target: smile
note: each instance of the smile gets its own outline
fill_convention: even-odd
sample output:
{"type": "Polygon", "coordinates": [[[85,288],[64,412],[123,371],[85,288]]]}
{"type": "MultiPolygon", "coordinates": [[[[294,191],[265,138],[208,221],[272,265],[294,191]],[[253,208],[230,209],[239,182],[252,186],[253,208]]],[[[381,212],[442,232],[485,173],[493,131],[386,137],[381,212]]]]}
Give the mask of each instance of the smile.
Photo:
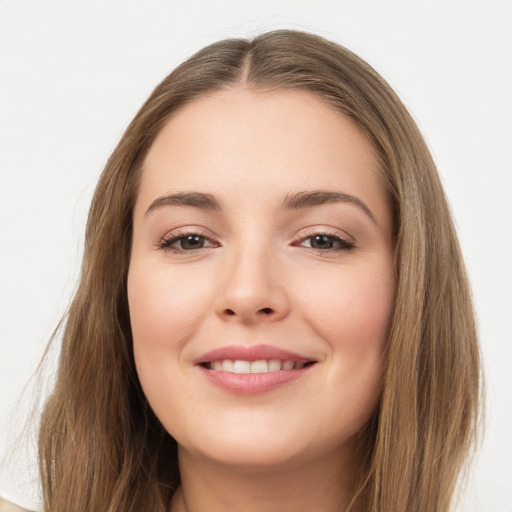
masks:
{"type": "Polygon", "coordinates": [[[267,360],[263,359],[254,361],[225,359],[203,364],[207,369],[215,371],[220,371],[238,374],[261,373],[276,372],[284,370],[295,370],[300,369],[309,364],[313,364],[313,361],[309,362],[297,362],[290,360],[271,359],[267,360]]]}
{"type": "Polygon", "coordinates": [[[270,345],[256,345],[252,346],[236,345],[230,345],[210,351],[194,361],[195,365],[212,385],[230,393],[249,395],[265,393],[300,379],[303,375],[308,374],[317,361],[304,354],[299,354],[270,345]]]}

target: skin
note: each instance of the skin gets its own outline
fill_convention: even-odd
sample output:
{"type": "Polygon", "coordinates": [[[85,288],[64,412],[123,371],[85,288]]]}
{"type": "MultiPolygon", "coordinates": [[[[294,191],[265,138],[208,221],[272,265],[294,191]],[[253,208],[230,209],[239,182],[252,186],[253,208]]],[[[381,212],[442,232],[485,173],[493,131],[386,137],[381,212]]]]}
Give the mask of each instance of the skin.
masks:
{"type": "Polygon", "coordinates": [[[148,401],[166,429],[178,442],[182,485],[174,497],[172,511],[340,511],[349,503],[359,462],[352,440],[374,413],[380,395],[383,359],[394,302],[392,215],[379,175],[378,164],[369,142],[353,122],[310,93],[299,91],[262,92],[241,85],[194,100],[175,113],[155,140],[145,160],[134,215],[133,244],[128,280],[128,294],[137,371],[148,401]],[[251,395],[237,394],[211,384],[194,361],[204,353],[228,345],[250,345],[267,344],[303,355],[317,362],[295,380],[268,391],[251,395]],[[319,190],[348,194],[367,206],[339,200],[302,208],[283,209],[282,202],[292,194],[319,190]],[[214,195],[223,208],[215,211],[188,205],[151,205],[163,195],[196,192],[214,195]],[[183,237],[198,234],[193,251],[183,237]]]}

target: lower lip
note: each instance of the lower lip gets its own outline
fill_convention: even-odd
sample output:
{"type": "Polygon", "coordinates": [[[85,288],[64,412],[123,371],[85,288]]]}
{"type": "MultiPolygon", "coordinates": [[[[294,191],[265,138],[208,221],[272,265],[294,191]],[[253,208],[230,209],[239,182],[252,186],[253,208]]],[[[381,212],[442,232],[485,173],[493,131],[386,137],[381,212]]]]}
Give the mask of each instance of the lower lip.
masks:
{"type": "Polygon", "coordinates": [[[238,394],[252,395],[267,392],[298,379],[311,369],[315,365],[309,365],[300,369],[292,370],[282,370],[273,372],[259,373],[250,373],[240,374],[229,372],[210,370],[202,366],[198,366],[208,380],[215,385],[225,390],[238,394]]]}

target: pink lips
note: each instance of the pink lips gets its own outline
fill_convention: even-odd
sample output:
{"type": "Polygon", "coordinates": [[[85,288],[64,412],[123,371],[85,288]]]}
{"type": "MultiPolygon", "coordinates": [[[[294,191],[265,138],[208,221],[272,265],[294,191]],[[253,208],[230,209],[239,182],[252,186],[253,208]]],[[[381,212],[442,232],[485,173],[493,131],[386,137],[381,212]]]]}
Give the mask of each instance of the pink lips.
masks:
{"type": "Polygon", "coordinates": [[[273,359],[290,360],[296,362],[307,362],[312,360],[298,354],[268,345],[243,346],[239,345],[232,345],[213,350],[203,355],[194,362],[196,364],[206,363],[218,360],[227,360],[225,359],[236,360],[255,361],[265,359],[273,359]]]}
{"type": "Polygon", "coordinates": [[[234,361],[239,360],[252,362],[262,360],[278,359],[284,361],[292,361],[296,363],[305,363],[312,362],[312,360],[292,352],[267,345],[246,346],[234,345],[213,350],[203,355],[195,361],[195,365],[211,383],[225,390],[238,394],[252,395],[269,391],[299,378],[307,372],[314,365],[307,365],[299,369],[272,371],[264,373],[233,373],[226,371],[212,370],[207,367],[207,363],[215,361],[228,360],[234,361]]]}

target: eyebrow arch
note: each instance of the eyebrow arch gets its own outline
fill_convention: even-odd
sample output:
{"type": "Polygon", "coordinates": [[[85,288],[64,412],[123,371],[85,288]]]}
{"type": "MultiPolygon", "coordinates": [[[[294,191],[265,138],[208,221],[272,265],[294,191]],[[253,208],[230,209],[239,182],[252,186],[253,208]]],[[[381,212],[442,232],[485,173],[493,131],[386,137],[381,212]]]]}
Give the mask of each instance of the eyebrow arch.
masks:
{"type": "MultiPolygon", "coordinates": [[[[352,204],[358,207],[368,215],[375,224],[376,222],[375,216],[364,202],[355,196],[343,192],[331,191],[317,190],[315,191],[306,191],[293,193],[286,196],[282,204],[283,210],[290,210],[314,207],[339,202],[352,204]]],[[[155,209],[164,206],[189,206],[212,211],[218,211],[222,210],[220,202],[213,195],[199,192],[187,192],[181,193],[170,194],[159,197],[153,201],[146,211],[145,216],[155,209]]]]}
{"type": "Polygon", "coordinates": [[[282,204],[282,208],[285,210],[292,210],[296,209],[309,208],[322,205],[341,202],[351,204],[360,208],[375,223],[377,223],[376,219],[372,212],[362,200],[355,196],[342,192],[334,191],[316,190],[314,191],[305,191],[287,195],[282,204]]]}
{"type": "Polygon", "coordinates": [[[155,209],[164,206],[170,206],[174,205],[181,206],[189,206],[212,211],[217,211],[221,210],[221,206],[218,200],[213,195],[199,192],[188,192],[184,193],[179,193],[166,195],[159,197],[153,201],[146,211],[145,216],[155,209]]]}

